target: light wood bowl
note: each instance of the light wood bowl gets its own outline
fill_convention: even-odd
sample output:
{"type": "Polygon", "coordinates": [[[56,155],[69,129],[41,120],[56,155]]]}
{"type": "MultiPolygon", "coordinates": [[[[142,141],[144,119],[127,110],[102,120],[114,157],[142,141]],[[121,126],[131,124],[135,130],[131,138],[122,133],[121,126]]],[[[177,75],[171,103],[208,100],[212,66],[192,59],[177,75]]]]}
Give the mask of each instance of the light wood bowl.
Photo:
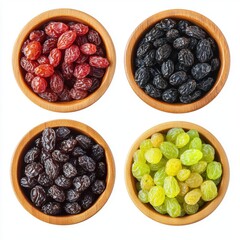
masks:
{"type": "Polygon", "coordinates": [[[55,9],[44,12],[39,15],[35,17],[27,23],[20,33],[15,43],[13,51],[12,60],[13,69],[15,77],[19,86],[25,95],[33,102],[41,107],[51,111],[62,112],[70,112],[79,110],[87,107],[91,105],[99,99],[105,92],[108,88],[112,80],[115,70],[116,61],[116,57],[114,45],[111,38],[109,34],[102,24],[97,20],[93,17],[83,12],[77,10],[71,9],[55,9]],[[21,53],[21,49],[22,45],[29,35],[32,30],[37,29],[42,26],[49,21],[75,21],[81,22],[86,24],[97,31],[102,38],[104,45],[105,45],[106,55],[110,63],[102,79],[102,83],[98,89],[85,98],[80,100],[75,100],[67,102],[49,102],[41,98],[31,90],[24,80],[24,71],[20,65],[21,53]]]}
{"type": "Polygon", "coordinates": [[[145,132],[135,141],[130,150],[128,154],[126,163],[125,168],[125,179],[126,185],[129,195],[133,202],[140,211],[150,218],[158,222],[170,225],[184,225],[193,223],[198,221],[206,217],[210,214],[216,209],[223,199],[227,190],[229,181],[229,166],[227,157],[225,152],[223,148],[217,139],[208,131],[202,127],[198,125],[189,122],[176,121],[172,122],[168,122],[161,124],[155,126],[145,132]],[[222,179],[218,186],[218,195],[215,199],[210,202],[206,203],[198,212],[192,215],[186,215],[182,217],[174,218],[167,215],[163,215],[155,211],[153,207],[149,204],[144,204],[138,199],[136,187],[136,179],[132,175],[131,168],[133,161],[133,156],[134,152],[138,149],[140,144],[143,140],[148,138],[154,133],[158,132],[167,133],[167,131],[174,127],[180,127],[186,130],[195,129],[199,132],[200,136],[206,143],[210,143],[215,149],[215,159],[221,162],[223,170],[222,179]]]}
{"type": "Polygon", "coordinates": [[[64,225],[78,223],[83,221],[91,217],[97,213],[105,204],[109,198],[111,194],[114,185],[115,177],[115,166],[113,156],[111,151],[108,145],[102,137],[95,130],[88,126],[82,123],[76,121],[63,119],[54,120],[40,124],[28,132],[22,139],[18,145],[13,156],[11,170],[11,177],[14,191],[19,201],[26,210],[35,217],[45,222],[55,224],[64,225]],[[65,126],[75,131],[80,132],[92,138],[105,149],[106,163],[107,168],[106,187],[105,191],[102,193],[96,201],[90,208],[83,212],[75,215],[59,216],[52,216],[45,214],[35,207],[24,193],[23,189],[20,185],[20,178],[22,169],[24,152],[28,149],[32,142],[45,128],[50,127],[58,127],[60,126],[65,126]]]}
{"type": "Polygon", "coordinates": [[[151,16],[142,22],[134,31],[130,37],[126,47],[125,54],[125,71],[130,85],[135,93],[146,103],[154,108],[167,112],[177,113],[181,113],[194,111],[201,108],[206,105],[214,99],[219,93],[223,87],[227,79],[230,67],[230,55],[228,45],[226,40],[220,29],[208,18],[196,12],[188,10],[178,9],[173,9],[157,13],[151,16]],[[214,85],[210,91],[203,97],[196,101],[192,103],[187,104],[177,103],[168,103],[154,99],[147,95],[137,84],[134,79],[134,57],[136,50],[136,46],[139,41],[142,37],[146,31],[156,24],[156,23],[165,18],[181,19],[190,21],[190,22],[194,23],[206,31],[216,42],[218,46],[219,50],[219,56],[221,64],[216,81],[214,85]]]}

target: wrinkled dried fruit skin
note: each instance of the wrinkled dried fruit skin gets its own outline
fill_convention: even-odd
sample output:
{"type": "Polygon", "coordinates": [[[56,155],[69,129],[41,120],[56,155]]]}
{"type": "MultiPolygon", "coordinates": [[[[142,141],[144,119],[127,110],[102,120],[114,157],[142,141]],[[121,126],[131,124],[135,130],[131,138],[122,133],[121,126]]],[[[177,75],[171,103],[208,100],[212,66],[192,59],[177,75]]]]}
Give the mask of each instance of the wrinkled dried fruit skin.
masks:
{"type": "Polygon", "coordinates": [[[27,198],[40,210],[47,215],[58,215],[62,216],[66,215],[75,214],[87,210],[106,189],[107,166],[106,163],[105,152],[102,146],[95,142],[95,140],[81,132],[76,131],[70,128],[63,126],[53,128],[45,128],[32,142],[23,155],[22,160],[23,165],[21,171],[19,182],[22,189],[27,198]]]}
{"type": "Polygon", "coordinates": [[[110,63],[100,34],[89,26],[84,23],[78,22],[63,22],[54,20],[41,26],[37,29],[33,29],[29,34],[27,39],[23,43],[21,47],[20,65],[22,69],[23,78],[31,90],[41,98],[49,102],[65,102],[84,99],[99,88],[103,77],[110,63]],[[76,81],[85,77],[83,84],[76,81]]]}
{"type": "Polygon", "coordinates": [[[38,185],[34,187],[31,190],[30,197],[31,195],[31,200],[35,206],[40,207],[45,203],[46,199],[47,198],[46,193],[43,187],[38,185]]]}
{"type": "Polygon", "coordinates": [[[216,80],[221,63],[220,63],[218,47],[213,38],[203,29],[194,23],[181,19],[175,19],[167,18],[161,20],[147,30],[137,44],[135,50],[133,61],[134,78],[139,87],[149,96],[158,100],[170,103],[190,103],[195,101],[204,96],[213,87],[216,80]]]}

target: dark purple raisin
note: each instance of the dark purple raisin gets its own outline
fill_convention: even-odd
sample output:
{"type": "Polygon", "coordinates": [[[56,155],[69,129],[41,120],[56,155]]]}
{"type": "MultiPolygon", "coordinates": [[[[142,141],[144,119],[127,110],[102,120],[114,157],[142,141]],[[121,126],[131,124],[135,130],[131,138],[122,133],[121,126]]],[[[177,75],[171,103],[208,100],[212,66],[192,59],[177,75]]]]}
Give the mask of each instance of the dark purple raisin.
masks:
{"type": "Polygon", "coordinates": [[[66,189],[70,188],[72,183],[71,179],[67,178],[63,175],[59,175],[55,180],[55,184],[58,186],[63,188],[66,189]]]}
{"type": "Polygon", "coordinates": [[[73,186],[74,186],[76,191],[78,192],[82,192],[86,190],[90,185],[91,183],[90,178],[86,175],[82,175],[84,176],[79,176],[74,178],[73,181],[73,186]]]}
{"type": "Polygon", "coordinates": [[[191,71],[192,75],[195,78],[193,79],[200,80],[204,78],[204,77],[208,76],[208,75],[211,71],[211,65],[210,65],[207,63],[200,63],[196,64],[196,65],[192,67],[191,71]]]}
{"type": "Polygon", "coordinates": [[[93,160],[97,162],[100,161],[104,160],[105,158],[105,153],[104,149],[101,145],[97,144],[93,145],[93,146],[91,150],[91,154],[90,155],[93,160]]]}
{"type": "Polygon", "coordinates": [[[61,204],[57,202],[50,202],[46,203],[45,205],[43,205],[41,209],[45,214],[51,215],[55,216],[53,215],[59,215],[61,212],[61,204]]]}
{"type": "Polygon", "coordinates": [[[43,165],[39,163],[33,162],[34,163],[27,164],[25,168],[25,175],[30,178],[32,178],[38,176],[43,170],[43,165]]]}
{"type": "Polygon", "coordinates": [[[48,190],[48,195],[53,199],[58,202],[64,202],[65,200],[65,194],[63,190],[57,186],[56,185],[52,185],[48,190]]]}
{"type": "Polygon", "coordinates": [[[80,202],[81,205],[84,210],[85,210],[91,207],[95,200],[94,195],[92,193],[88,192],[89,193],[84,194],[81,199],[80,202]]]}
{"type": "Polygon", "coordinates": [[[194,56],[192,52],[188,49],[183,49],[179,51],[178,55],[178,59],[179,63],[184,65],[188,67],[192,66],[194,63],[194,56]]]}
{"type": "Polygon", "coordinates": [[[34,187],[37,183],[36,179],[34,178],[22,177],[20,180],[20,185],[25,188],[30,188],[34,187]]]}
{"type": "Polygon", "coordinates": [[[218,70],[220,65],[220,60],[217,58],[213,58],[211,61],[211,70],[212,72],[218,70]]]}
{"type": "Polygon", "coordinates": [[[201,41],[200,39],[196,47],[196,57],[198,60],[198,61],[203,63],[204,62],[210,61],[213,56],[213,52],[211,47],[211,43],[206,39],[202,39],[201,41]]]}
{"type": "Polygon", "coordinates": [[[156,50],[156,54],[155,57],[157,62],[161,63],[169,57],[172,51],[172,49],[170,45],[169,44],[165,44],[163,45],[156,50]]]}
{"type": "Polygon", "coordinates": [[[174,62],[171,60],[166,60],[168,61],[164,61],[162,64],[161,69],[162,74],[164,78],[168,78],[173,74],[174,70],[174,62]]]}
{"type": "Polygon", "coordinates": [[[169,83],[173,86],[179,86],[183,84],[183,83],[187,81],[187,76],[186,72],[182,71],[177,71],[179,72],[176,72],[170,76],[169,81],[169,83]]]}
{"type": "Polygon", "coordinates": [[[39,175],[37,180],[39,184],[45,187],[48,187],[52,185],[53,184],[53,180],[49,177],[49,175],[44,172],[40,174],[39,175]]]}
{"type": "Polygon", "coordinates": [[[74,165],[69,162],[68,162],[64,164],[63,167],[63,172],[66,177],[69,178],[75,177],[77,175],[77,171],[76,167],[72,166],[74,165]]]}
{"type": "Polygon", "coordinates": [[[74,202],[78,201],[80,197],[80,193],[72,189],[71,189],[67,191],[66,194],[66,200],[69,202],[74,202]]]}
{"type": "Polygon", "coordinates": [[[46,193],[43,187],[38,185],[37,185],[31,189],[30,196],[31,200],[34,204],[35,206],[40,207],[45,203],[46,199],[46,193]]]}
{"type": "Polygon", "coordinates": [[[40,149],[38,147],[34,147],[29,150],[27,152],[24,157],[24,162],[27,163],[31,163],[35,161],[38,157],[40,154],[40,149]]]}
{"type": "Polygon", "coordinates": [[[81,147],[77,146],[73,149],[72,154],[75,158],[76,157],[82,156],[86,154],[86,150],[85,152],[81,147]]]}
{"type": "Polygon", "coordinates": [[[54,160],[58,162],[67,162],[69,159],[69,155],[63,153],[59,150],[55,149],[57,150],[55,150],[52,152],[52,156],[53,160],[54,160]]]}
{"type": "Polygon", "coordinates": [[[148,68],[146,67],[141,67],[137,69],[135,73],[135,80],[137,84],[138,84],[140,88],[144,88],[148,82],[150,78],[150,73],[148,68]]]}
{"type": "Polygon", "coordinates": [[[106,185],[104,181],[102,180],[97,180],[91,185],[91,189],[94,194],[99,195],[103,193],[106,187],[106,185]]]}
{"type": "Polygon", "coordinates": [[[79,134],[81,135],[77,135],[76,138],[77,141],[79,146],[83,149],[85,150],[89,150],[93,145],[93,140],[89,137],[85,135],[79,134]]]}
{"type": "Polygon", "coordinates": [[[79,166],[83,168],[85,171],[92,172],[95,170],[96,166],[96,164],[94,160],[90,157],[86,155],[82,156],[81,155],[78,159],[79,166]]]}
{"type": "Polygon", "coordinates": [[[173,88],[168,88],[170,89],[165,90],[162,95],[162,100],[169,103],[173,103],[177,101],[178,99],[178,93],[177,89],[173,88]]]}
{"type": "Polygon", "coordinates": [[[185,33],[187,33],[185,34],[191,37],[193,37],[197,39],[202,39],[206,37],[206,32],[199,27],[195,25],[191,25],[191,26],[186,27],[185,33]]]}
{"type": "Polygon", "coordinates": [[[55,149],[56,139],[56,134],[54,130],[55,129],[49,128],[45,128],[42,133],[42,143],[43,149],[47,152],[51,152],[55,149]]]}
{"type": "Polygon", "coordinates": [[[76,202],[72,202],[74,203],[66,203],[64,207],[65,212],[71,215],[80,213],[81,211],[81,206],[76,202]]]}
{"type": "Polygon", "coordinates": [[[72,151],[76,145],[77,143],[76,139],[72,138],[68,138],[70,139],[67,139],[63,141],[62,142],[60,147],[63,152],[67,153],[72,151]]]}
{"type": "Polygon", "coordinates": [[[107,174],[107,168],[105,163],[103,162],[98,162],[97,164],[96,171],[97,177],[101,179],[105,179],[107,174]]]}
{"type": "Polygon", "coordinates": [[[182,95],[189,95],[195,91],[197,84],[195,80],[188,80],[187,82],[182,84],[178,89],[178,92],[182,95]]]}
{"type": "Polygon", "coordinates": [[[56,130],[56,135],[58,140],[63,140],[69,137],[69,136],[71,132],[69,128],[65,127],[58,127],[56,130]]]}
{"type": "Polygon", "coordinates": [[[46,174],[52,179],[56,179],[60,171],[60,167],[58,163],[53,160],[54,159],[48,158],[50,159],[45,160],[44,165],[46,174]]]}

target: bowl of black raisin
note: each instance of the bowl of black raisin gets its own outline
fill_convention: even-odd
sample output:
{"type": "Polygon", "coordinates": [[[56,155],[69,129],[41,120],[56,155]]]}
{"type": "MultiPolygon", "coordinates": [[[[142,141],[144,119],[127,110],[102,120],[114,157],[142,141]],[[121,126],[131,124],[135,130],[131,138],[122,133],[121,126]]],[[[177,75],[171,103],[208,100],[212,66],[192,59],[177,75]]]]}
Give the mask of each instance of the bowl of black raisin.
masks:
{"type": "Polygon", "coordinates": [[[13,188],[19,201],[27,211],[37,218],[48,223],[63,225],[78,223],[83,221],[93,216],[105,205],[111,194],[114,185],[115,177],[115,167],[112,153],[108,145],[98,132],[85,124],[76,121],[59,119],[43,123],[30,130],[22,139],[18,145],[14,154],[12,162],[11,173],[13,188]]]}
{"type": "Polygon", "coordinates": [[[175,113],[181,113],[194,111],[201,108],[209,103],[216,97],[223,87],[227,79],[230,67],[230,55],[227,42],[222,32],[211,20],[199,13],[193,11],[180,9],[173,9],[157,13],[144,20],[133,32],[127,44],[125,54],[125,71],[130,85],[136,94],[147,104],[159,110],[175,113]]]}

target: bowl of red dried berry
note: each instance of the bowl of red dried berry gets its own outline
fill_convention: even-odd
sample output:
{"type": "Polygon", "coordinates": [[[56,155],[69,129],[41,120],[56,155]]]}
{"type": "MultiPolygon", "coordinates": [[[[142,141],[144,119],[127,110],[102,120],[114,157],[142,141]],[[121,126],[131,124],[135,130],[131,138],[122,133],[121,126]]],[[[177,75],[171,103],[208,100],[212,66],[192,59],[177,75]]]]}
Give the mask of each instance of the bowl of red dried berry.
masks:
{"type": "Polygon", "coordinates": [[[55,9],[43,13],[37,16],[27,23],[20,33],[16,41],[13,52],[13,68],[15,77],[21,89],[28,98],[38,105],[48,110],[60,112],[67,112],[79,110],[89,106],[95,102],[105,93],[111,82],[114,74],[116,61],[115,50],[113,43],[109,34],[102,24],[97,20],[86,13],[72,9],[55,9]]]}
{"type": "Polygon", "coordinates": [[[113,156],[109,147],[103,138],[92,128],[82,123],[76,121],[59,119],[40,124],[28,132],[22,139],[18,145],[14,154],[12,163],[11,172],[13,187],[18,200],[27,211],[37,218],[48,223],[64,225],[78,223],[90,218],[102,208],[110,197],[114,185],[115,175],[115,168],[113,156]]]}
{"type": "Polygon", "coordinates": [[[131,36],[127,45],[125,55],[125,70],[130,85],[134,91],[144,102],[157,109],[168,112],[177,113],[190,112],[199,109],[206,105],[216,97],[223,87],[227,79],[230,66],[230,55],[227,42],[221,30],[208,18],[196,12],[180,9],[174,9],[157,13],[144,20],[134,31],[131,36]]]}

